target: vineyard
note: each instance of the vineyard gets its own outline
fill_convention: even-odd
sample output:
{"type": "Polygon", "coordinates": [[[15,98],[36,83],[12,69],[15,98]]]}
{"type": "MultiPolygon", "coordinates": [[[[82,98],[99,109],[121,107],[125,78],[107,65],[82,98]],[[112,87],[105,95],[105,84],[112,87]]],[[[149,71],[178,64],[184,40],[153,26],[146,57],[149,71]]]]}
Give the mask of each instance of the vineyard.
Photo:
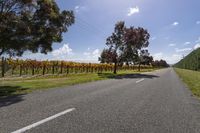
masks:
{"type": "MultiPolygon", "coordinates": [[[[75,62],[59,61],[45,61],[27,60],[23,60],[15,59],[17,60],[10,59],[6,59],[2,58],[0,62],[1,70],[1,77],[6,77],[11,76],[15,77],[20,76],[25,76],[44,75],[68,74],[85,73],[95,73],[112,72],[114,67],[114,65],[112,64],[108,64],[88,63],[79,63],[75,62]]],[[[118,67],[118,70],[137,70],[138,68],[138,66],[131,65],[131,66],[124,65],[118,67]]],[[[141,65],[141,69],[149,69],[153,67],[147,65],[143,65],[142,67],[141,65]]]]}
{"type": "Polygon", "coordinates": [[[192,52],[187,56],[179,62],[177,64],[173,65],[178,68],[187,69],[191,70],[200,71],[200,48],[198,49],[197,49],[192,52]]]}

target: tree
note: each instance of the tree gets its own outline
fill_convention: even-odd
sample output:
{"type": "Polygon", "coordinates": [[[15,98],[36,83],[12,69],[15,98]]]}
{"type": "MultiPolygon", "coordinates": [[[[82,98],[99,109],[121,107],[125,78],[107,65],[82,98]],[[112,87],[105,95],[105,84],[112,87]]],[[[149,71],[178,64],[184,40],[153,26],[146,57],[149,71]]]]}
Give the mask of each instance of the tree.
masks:
{"type": "Polygon", "coordinates": [[[115,62],[115,60],[117,56],[115,52],[113,51],[111,50],[113,49],[104,49],[101,54],[99,58],[99,61],[102,63],[111,63],[115,62]]]}
{"type": "MultiPolygon", "coordinates": [[[[114,74],[118,73],[117,72],[117,67],[118,63],[122,60],[121,59],[123,52],[124,36],[125,23],[121,21],[119,22],[115,25],[115,27],[114,31],[111,36],[107,38],[106,43],[106,44],[109,48],[110,49],[106,52],[108,53],[113,56],[112,57],[112,58],[108,60],[111,61],[113,64],[114,62],[114,74]]],[[[108,58],[110,58],[109,56],[108,58]]]]}
{"type": "Polygon", "coordinates": [[[141,50],[138,57],[138,68],[139,72],[141,69],[141,65],[150,65],[153,61],[153,57],[149,55],[151,54],[147,51],[149,50],[141,50]]]}
{"type": "Polygon", "coordinates": [[[169,63],[168,65],[166,61],[161,59],[160,61],[156,60],[152,62],[152,65],[155,67],[169,67],[169,63]]]}
{"type": "Polygon", "coordinates": [[[126,28],[124,37],[125,39],[124,51],[125,51],[124,54],[125,56],[123,57],[134,63],[138,62],[138,69],[140,72],[140,67],[142,62],[150,56],[150,53],[149,55],[148,50],[143,49],[146,48],[147,48],[149,44],[149,41],[150,35],[147,30],[141,27],[136,28],[132,27],[128,28],[126,28]]]}
{"type": "Polygon", "coordinates": [[[52,50],[52,43],[57,42],[62,42],[62,33],[68,31],[68,27],[74,23],[74,15],[72,11],[65,11],[60,12],[60,10],[58,6],[54,0],[1,0],[0,3],[0,56],[7,54],[11,56],[21,56],[24,51],[28,50],[35,53],[36,52],[46,53],[52,50]]]}
{"type": "Polygon", "coordinates": [[[109,48],[108,49],[103,51],[100,60],[102,62],[106,62],[106,60],[108,60],[115,64],[114,71],[115,74],[117,70],[117,66],[120,64],[126,63],[126,64],[139,62],[138,63],[140,68],[141,61],[140,57],[142,56],[143,52],[147,52],[143,49],[147,47],[148,48],[150,35],[147,30],[140,27],[136,28],[132,27],[128,28],[125,27],[125,24],[122,20],[115,25],[115,29],[111,36],[107,38],[107,39],[106,43],[109,48]],[[109,55],[110,54],[114,56],[111,60],[109,55]]]}

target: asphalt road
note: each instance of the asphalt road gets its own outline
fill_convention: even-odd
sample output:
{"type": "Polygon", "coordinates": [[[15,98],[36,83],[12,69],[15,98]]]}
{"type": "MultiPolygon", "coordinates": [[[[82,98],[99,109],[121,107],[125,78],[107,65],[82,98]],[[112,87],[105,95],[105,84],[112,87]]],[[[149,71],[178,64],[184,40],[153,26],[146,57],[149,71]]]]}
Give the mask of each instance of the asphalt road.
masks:
{"type": "Polygon", "coordinates": [[[14,133],[19,133],[24,131],[30,133],[200,133],[200,100],[192,96],[191,93],[178,77],[172,68],[168,68],[150,73],[131,75],[108,80],[66,87],[39,92],[39,91],[29,94],[1,100],[0,103],[0,133],[7,133],[15,131],[14,133]]]}

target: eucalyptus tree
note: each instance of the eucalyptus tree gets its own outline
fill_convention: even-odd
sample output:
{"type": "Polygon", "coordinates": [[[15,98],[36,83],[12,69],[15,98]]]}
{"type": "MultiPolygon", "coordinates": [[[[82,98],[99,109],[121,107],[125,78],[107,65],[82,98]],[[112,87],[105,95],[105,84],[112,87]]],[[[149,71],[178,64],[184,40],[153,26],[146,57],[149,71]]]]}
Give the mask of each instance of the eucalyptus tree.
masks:
{"type": "Polygon", "coordinates": [[[140,57],[143,56],[139,54],[142,54],[145,50],[143,49],[148,48],[150,35],[146,29],[140,27],[136,28],[135,28],[132,26],[129,28],[126,27],[124,22],[122,20],[115,25],[114,33],[113,31],[112,35],[108,37],[106,43],[108,47],[108,49],[103,51],[103,52],[100,59],[101,62],[104,62],[106,60],[110,60],[108,61],[114,63],[114,73],[116,73],[118,64],[120,64],[127,63],[127,64],[131,63],[135,63],[139,62],[139,68],[140,66],[140,57]],[[111,56],[105,56],[111,54],[112,55],[112,58],[109,57],[111,56]]]}
{"type": "Polygon", "coordinates": [[[122,21],[118,22],[115,26],[114,31],[111,36],[108,37],[106,41],[106,45],[109,47],[107,51],[108,54],[112,55],[112,58],[108,59],[113,63],[114,63],[114,72],[116,75],[117,71],[117,67],[119,63],[121,60],[121,59],[123,52],[124,39],[125,23],[122,21]]]}
{"type": "Polygon", "coordinates": [[[132,27],[128,28],[126,28],[124,37],[125,42],[124,49],[125,59],[127,59],[133,62],[134,63],[138,63],[139,67],[139,71],[140,70],[140,66],[142,61],[144,58],[145,57],[149,56],[148,50],[144,50],[149,46],[149,41],[150,35],[147,30],[141,27],[136,28],[132,27]]]}
{"type": "Polygon", "coordinates": [[[69,26],[74,23],[74,15],[72,11],[60,11],[58,6],[54,0],[0,0],[0,56],[6,54],[13,56],[21,56],[24,51],[28,50],[32,52],[37,52],[46,53],[52,50],[52,43],[57,42],[62,42],[62,33],[67,31],[69,26]]]}
{"type": "Polygon", "coordinates": [[[72,11],[61,11],[55,1],[56,0],[0,0],[0,56],[2,56],[2,76],[4,76],[4,60],[3,55],[14,56],[20,56],[26,51],[30,51],[34,53],[39,52],[46,54],[52,50],[52,44],[55,42],[62,42],[62,33],[68,31],[68,27],[74,23],[75,19],[74,15],[72,11]]]}

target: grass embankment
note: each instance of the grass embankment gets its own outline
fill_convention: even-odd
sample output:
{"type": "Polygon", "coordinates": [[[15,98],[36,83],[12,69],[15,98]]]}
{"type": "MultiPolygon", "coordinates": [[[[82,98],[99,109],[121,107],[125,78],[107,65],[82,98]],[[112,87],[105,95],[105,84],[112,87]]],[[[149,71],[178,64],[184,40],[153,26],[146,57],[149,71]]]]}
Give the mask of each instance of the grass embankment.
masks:
{"type": "MultiPolygon", "coordinates": [[[[73,85],[83,83],[95,81],[99,80],[103,80],[116,77],[117,76],[122,76],[126,74],[129,74],[140,73],[136,71],[119,71],[118,74],[107,73],[99,74],[95,73],[83,74],[75,74],[51,76],[40,77],[18,78],[0,79],[0,97],[4,97],[13,95],[24,94],[29,93],[35,90],[42,90],[50,88],[73,85]]],[[[145,69],[147,70],[142,70],[141,72],[153,71],[153,69],[148,69],[150,70],[145,69]]]]}
{"type": "Polygon", "coordinates": [[[190,70],[175,68],[175,70],[180,77],[183,81],[184,82],[186,83],[191,90],[193,94],[199,97],[200,97],[200,72],[190,70]]]}

